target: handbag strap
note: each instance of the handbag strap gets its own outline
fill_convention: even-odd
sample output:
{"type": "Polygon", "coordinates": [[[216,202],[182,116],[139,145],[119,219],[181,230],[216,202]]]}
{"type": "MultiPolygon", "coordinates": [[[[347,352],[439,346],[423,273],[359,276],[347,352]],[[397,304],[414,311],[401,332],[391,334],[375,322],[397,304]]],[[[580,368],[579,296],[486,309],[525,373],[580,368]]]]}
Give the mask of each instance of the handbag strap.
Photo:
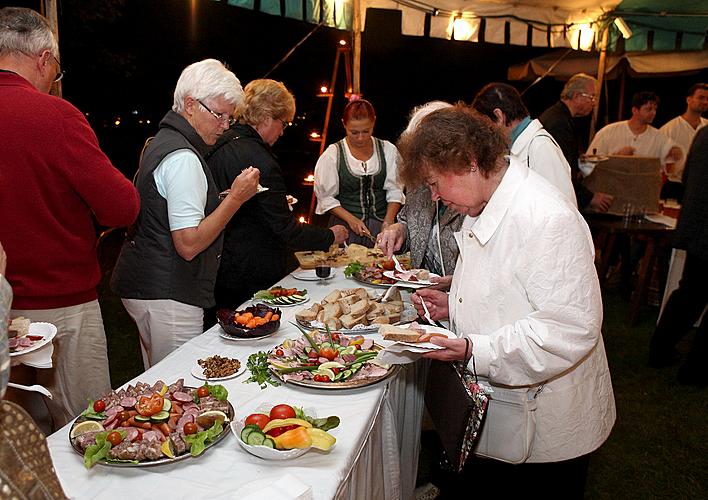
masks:
{"type": "Polygon", "coordinates": [[[475,383],[479,383],[478,382],[474,357],[472,350],[472,342],[468,337],[464,337],[465,343],[465,354],[462,366],[460,367],[463,374],[471,360],[472,362],[472,374],[474,378],[475,383]]]}

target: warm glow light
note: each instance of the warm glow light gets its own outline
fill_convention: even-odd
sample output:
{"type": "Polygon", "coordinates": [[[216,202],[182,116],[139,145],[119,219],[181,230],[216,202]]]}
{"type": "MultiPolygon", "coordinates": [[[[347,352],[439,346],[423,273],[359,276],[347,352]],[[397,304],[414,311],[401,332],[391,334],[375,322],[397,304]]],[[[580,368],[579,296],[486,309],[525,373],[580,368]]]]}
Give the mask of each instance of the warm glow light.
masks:
{"type": "Polygon", "coordinates": [[[314,174],[310,174],[303,180],[306,182],[314,182],[315,180],[314,174]]]}
{"type": "Polygon", "coordinates": [[[114,126],[119,126],[121,122],[120,122],[119,118],[118,120],[115,120],[114,124],[116,125],[114,126]]]}
{"type": "Polygon", "coordinates": [[[456,18],[453,23],[453,32],[455,40],[470,40],[474,34],[474,30],[471,24],[466,20],[462,18],[456,18]]]}
{"type": "Polygon", "coordinates": [[[149,124],[152,122],[148,119],[147,121],[146,119],[146,123],[149,124]]]}
{"type": "Polygon", "coordinates": [[[319,139],[321,137],[319,133],[314,131],[310,133],[310,137],[313,139],[319,139]]]}
{"type": "Polygon", "coordinates": [[[335,6],[337,9],[341,9],[346,0],[335,0],[335,6]]]}
{"type": "Polygon", "coordinates": [[[346,46],[347,44],[347,42],[343,39],[339,41],[339,44],[342,46],[346,46]]]}
{"type": "Polygon", "coordinates": [[[307,221],[305,217],[304,216],[300,216],[298,220],[299,223],[306,223],[307,221]]]}
{"type": "Polygon", "coordinates": [[[579,24],[574,26],[571,32],[571,38],[570,42],[573,49],[587,51],[591,49],[595,36],[595,32],[590,24],[579,24]]]}
{"type": "Polygon", "coordinates": [[[328,89],[328,87],[323,85],[323,86],[320,87],[321,94],[322,93],[327,93],[328,89]]]}

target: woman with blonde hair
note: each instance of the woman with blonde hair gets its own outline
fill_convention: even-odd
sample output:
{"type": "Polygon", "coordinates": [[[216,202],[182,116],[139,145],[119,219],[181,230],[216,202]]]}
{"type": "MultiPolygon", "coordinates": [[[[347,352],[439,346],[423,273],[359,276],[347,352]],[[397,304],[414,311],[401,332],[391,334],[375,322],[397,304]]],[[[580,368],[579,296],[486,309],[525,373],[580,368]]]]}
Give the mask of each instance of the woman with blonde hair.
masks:
{"type": "Polygon", "coordinates": [[[210,154],[208,162],[217,185],[222,190],[227,189],[242,170],[253,166],[259,169],[261,186],[268,188],[243,205],[226,227],[224,244],[215,292],[217,308],[237,306],[252,296],[255,291],[272,286],[286,274],[286,258],[289,247],[296,250],[327,250],[331,244],[344,242],[349,234],[342,225],[326,229],[298,222],[288,207],[286,198],[287,190],[281,167],[271,148],[281,136],[295,115],[295,98],[281,82],[268,79],[258,79],[245,86],[245,105],[240,122],[225,133],[219,140],[210,154]]]}

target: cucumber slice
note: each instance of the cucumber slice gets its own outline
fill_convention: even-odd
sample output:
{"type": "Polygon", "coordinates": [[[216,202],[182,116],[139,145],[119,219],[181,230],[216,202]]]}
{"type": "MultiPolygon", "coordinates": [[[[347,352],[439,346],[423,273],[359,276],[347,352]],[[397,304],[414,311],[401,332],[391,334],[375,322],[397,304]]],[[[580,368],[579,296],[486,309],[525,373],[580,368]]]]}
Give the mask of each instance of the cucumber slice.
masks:
{"type": "Polygon", "coordinates": [[[159,423],[165,422],[169,419],[170,415],[168,411],[160,411],[160,412],[150,417],[150,420],[154,422],[159,423]]]}
{"type": "Polygon", "coordinates": [[[335,380],[338,380],[342,378],[344,372],[341,371],[339,372],[335,375],[335,380]]]}
{"type": "Polygon", "coordinates": [[[354,363],[351,367],[351,369],[355,371],[361,368],[362,367],[362,363],[354,363]]]}
{"type": "Polygon", "coordinates": [[[304,300],[306,298],[302,295],[297,294],[290,296],[291,299],[296,301],[299,302],[304,300]]]}
{"type": "Polygon", "coordinates": [[[266,437],[262,445],[263,446],[270,448],[275,448],[275,442],[272,438],[268,437],[266,437]]]}
{"type": "Polygon", "coordinates": [[[355,354],[357,351],[355,346],[348,346],[343,349],[342,354],[355,354]]]}
{"type": "Polygon", "coordinates": [[[137,422],[149,422],[151,419],[151,417],[147,416],[139,415],[135,415],[134,420],[137,422]]]}
{"type": "Polygon", "coordinates": [[[260,431],[253,430],[255,431],[252,432],[248,435],[246,443],[250,445],[262,445],[267,437],[260,431]]]}
{"type": "Polygon", "coordinates": [[[170,411],[172,407],[172,403],[170,399],[165,398],[163,404],[163,406],[162,411],[167,412],[169,412],[170,411]]]}
{"type": "Polygon", "coordinates": [[[332,345],[331,343],[327,342],[322,342],[320,345],[321,348],[331,347],[332,345]]]}
{"type": "Polygon", "coordinates": [[[341,372],[340,373],[342,374],[342,378],[345,379],[349,377],[353,374],[352,370],[348,369],[341,372]]]}
{"type": "Polygon", "coordinates": [[[241,437],[242,441],[247,443],[248,436],[253,432],[256,431],[260,432],[260,429],[255,425],[249,425],[245,427],[244,428],[241,433],[241,437]]]}

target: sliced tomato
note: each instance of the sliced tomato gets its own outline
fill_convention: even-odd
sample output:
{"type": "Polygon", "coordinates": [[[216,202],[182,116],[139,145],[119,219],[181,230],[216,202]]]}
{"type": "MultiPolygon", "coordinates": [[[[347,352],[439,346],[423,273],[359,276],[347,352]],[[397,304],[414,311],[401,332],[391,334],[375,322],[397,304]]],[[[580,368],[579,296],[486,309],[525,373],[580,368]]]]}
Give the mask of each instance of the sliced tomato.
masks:
{"type": "Polygon", "coordinates": [[[338,354],[338,351],[333,348],[329,347],[324,347],[326,348],[321,348],[319,351],[319,355],[331,361],[332,360],[336,358],[338,354]]]}
{"type": "Polygon", "coordinates": [[[149,398],[146,396],[142,396],[139,400],[135,407],[139,414],[145,416],[151,416],[162,411],[164,403],[164,398],[158,394],[154,394],[149,398]]]}

